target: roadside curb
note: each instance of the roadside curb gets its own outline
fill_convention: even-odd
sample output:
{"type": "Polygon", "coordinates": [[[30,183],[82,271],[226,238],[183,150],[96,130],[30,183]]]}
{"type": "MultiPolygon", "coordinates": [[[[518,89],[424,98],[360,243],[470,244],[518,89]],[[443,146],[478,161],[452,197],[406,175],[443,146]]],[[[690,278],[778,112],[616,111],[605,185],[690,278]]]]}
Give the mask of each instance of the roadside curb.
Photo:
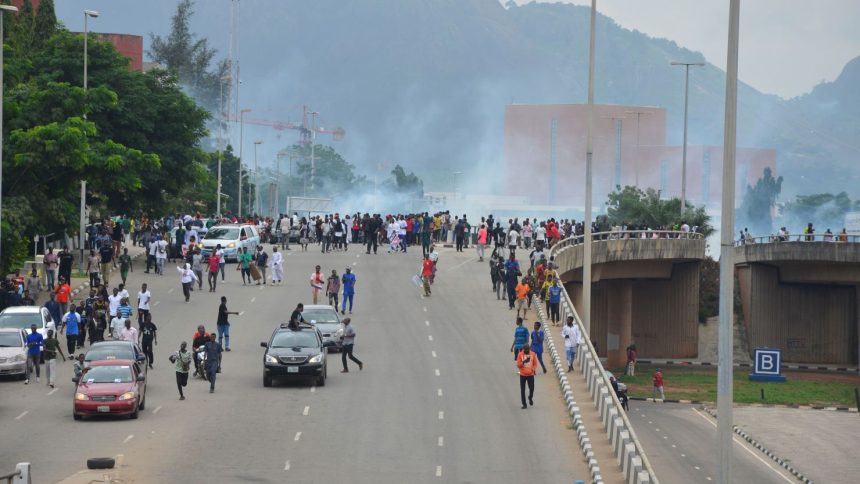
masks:
{"type": "MultiPolygon", "coordinates": [[[[86,288],[90,286],[88,281],[84,282],[71,291],[70,298],[74,297],[86,288]]],[[[143,253],[139,253],[131,256],[132,260],[139,258],[143,253]]],[[[118,269],[112,267],[110,272],[112,273],[118,271],[118,269]]]]}
{"type": "MultiPolygon", "coordinates": [[[[682,360],[654,359],[638,359],[637,363],[642,364],[672,366],[693,366],[712,367],[716,368],[717,364],[709,362],[682,360]]],[[[821,366],[793,364],[782,364],[780,369],[797,370],[822,371],[848,373],[857,373],[860,369],[851,367],[821,366]]],[[[750,363],[736,363],[732,367],[739,368],[751,368],[754,366],[750,363]]]]}
{"type": "MultiPolygon", "coordinates": [[[[777,456],[771,451],[762,445],[743,430],[742,430],[736,425],[732,426],[734,432],[767,456],[772,460],[788,471],[801,482],[805,484],[811,484],[815,481],[813,481],[798,471],[790,464],[783,459],[777,456]]],[[[703,409],[716,420],[718,418],[716,411],[707,406],[703,406],[703,409]]]]}
{"type": "MultiPolygon", "coordinates": [[[[743,404],[734,403],[734,408],[784,408],[791,409],[812,410],[835,411],[857,413],[859,409],[852,407],[805,405],[783,404],[761,404],[757,403],[743,404]]],[[[716,405],[716,402],[705,401],[669,399],[661,400],[657,399],[656,401],[666,403],[694,404],[695,405],[716,405]]],[[[654,398],[642,397],[629,397],[629,400],[642,401],[654,401],[654,398]]]]}

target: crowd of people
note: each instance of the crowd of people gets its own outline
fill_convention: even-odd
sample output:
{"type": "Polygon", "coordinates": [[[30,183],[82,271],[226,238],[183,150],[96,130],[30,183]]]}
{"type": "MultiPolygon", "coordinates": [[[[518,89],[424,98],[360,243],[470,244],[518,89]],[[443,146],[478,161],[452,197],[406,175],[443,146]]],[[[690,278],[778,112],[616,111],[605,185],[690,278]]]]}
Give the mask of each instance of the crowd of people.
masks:
{"type": "MultiPolygon", "coordinates": [[[[812,222],[809,222],[800,233],[791,234],[785,226],[781,226],[779,230],[775,233],[770,234],[765,240],[770,243],[787,242],[793,238],[797,241],[808,242],[818,241],[831,242],[849,242],[849,235],[846,228],[843,228],[840,233],[834,234],[829,227],[820,236],[816,237],[815,230],[812,222]]],[[[757,239],[750,233],[748,228],[745,228],[739,232],[738,245],[748,245],[755,244],[757,239]]]]}

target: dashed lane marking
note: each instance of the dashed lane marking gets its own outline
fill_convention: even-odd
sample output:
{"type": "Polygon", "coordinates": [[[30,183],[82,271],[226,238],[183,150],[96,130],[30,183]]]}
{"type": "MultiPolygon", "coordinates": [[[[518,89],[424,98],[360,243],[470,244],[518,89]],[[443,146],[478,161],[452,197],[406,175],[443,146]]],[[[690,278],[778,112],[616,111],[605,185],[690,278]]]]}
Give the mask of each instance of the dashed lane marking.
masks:
{"type": "Polygon", "coordinates": [[[438,447],[443,447],[444,443],[444,437],[439,435],[437,443],[438,447]]]}
{"type": "Polygon", "coordinates": [[[290,470],[291,464],[289,460],[287,460],[285,464],[284,469],[286,471],[290,470]]]}
{"type": "Polygon", "coordinates": [[[168,294],[172,294],[174,292],[175,288],[171,287],[168,291],[168,294]]]}
{"type": "Polygon", "coordinates": [[[130,434],[124,439],[123,444],[125,444],[129,442],[129,441],[133,439],[134,435],[132,434],[130,434]]]}
{"type": "Polygon", "coordinates": [[[696,470],[700,470],[700,467],[698,466],[694,466],[695,471],[696,470]]]}
{"type": "Polygon", "coordinates": [[[435,358],[437,357],[437,353],[435,351],[431,351],[432,357],[435,358]]]}
{"type": "Polygon", "coordinates": [[[58,388],[55,388],[53,389],[49,392],[46,394],[49,396],[53,394],[57,391],[58,391],[58,388]]]}
{"type": "Polygon", "coordinates": [[[423,307],[423,311],[426,312],[427,312],[427,308],[425,307],[423,307]]]}
{"type": "Polygon", "coordinates": [[[311,394],[316,392],[316,388],[317,387],[313,386],[310,389],[311,394]]]}
{"type": "Polygon", "coordinates": [[[158,306],[160,303],[160,301],[155,301],[157,302],[154,302],[153,306],[158,306]]]}
{"type": "Polygon", "coordinates": [[[303,415],[306,416],[310,415],[309,414],[310,406],[305,406],[303,411],[303,415]]]}
{"type": "Polygon", "coordinates": [[[427,326],[431,325],[430,324],[429,320],[425,320],[425,325],[427,326]]]}
{"type": "Polygon", "coordinates": [[[244,316],[242,315],[246,312],[244,311],[240,311],[238,315],[239,316],[244,316]]]}
{"type": "Polygon", "coordinates": [[[438,418],[439,420],[443,420],[444,418],[444,411],[439,411],[438,414],[438,418]]]}
{"type": "Polygon", "coordinates": [[[436,477],[441,477],[442,475],[442,466],[440,465],[441,466],[436,466],[436,477]]]}
{"type": "Polygon", "coordinates": [[[23,412],[14,419],[16,420],[20,420],[29,413],[29,411],[25,411],[23,412]]]}
{"type": "Polygon", "coordinates": [[[435,369],[435,374],[436,376],[440,376],[441,374],[440,375],[440,371],[439,369],[435,369]]]}
{"type": "Polygon", "coordinates": [[[432,335],[428,335],[428,339],[429,341],[433,341],[433,337],[432,335]]]}
{"type": "Polygon", "coordinates": [[[152,412],[154,414],[158,413],[162,408],[162,406],[159,406],[155,408],[152,412]]]}
{"type": "Polygon", "coordinates": [[[437,396],[441,397],[443,396],[443,392],[441,388],[440,388],[438,389],[437,390],[437,396]]]}
{"type": "Polygon", "coordinates": [[[357,262],[353,262],[352,265],[355,266],[357,265],[357,262]]]}
{"type": "Polygon", "coordinates": [[[302,433],[301,431],[295,433],[294,441],[299,441],[301,437],[302,433]]]}
{"type": "Polygon", "coordinates": [[[254,303],[256,301],[256,297],[252,297],[250,300],[251,303],[254,303]]]}

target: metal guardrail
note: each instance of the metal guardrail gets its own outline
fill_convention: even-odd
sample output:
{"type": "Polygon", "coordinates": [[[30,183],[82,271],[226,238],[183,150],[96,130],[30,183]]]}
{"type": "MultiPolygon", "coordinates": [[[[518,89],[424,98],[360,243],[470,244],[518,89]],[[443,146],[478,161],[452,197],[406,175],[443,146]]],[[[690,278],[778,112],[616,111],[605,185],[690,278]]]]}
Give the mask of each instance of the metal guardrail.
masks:
{"type": "MultiPolygon", "coordinates": [[[[577,355],[582,373],[586,372],[584,365],[587,352],[597,369],[598,377],[603,387],[608,389],[608,395],[617,414],[623,423],[623,430],[627,431],[636,453],[641,460],[644,470],[653,484],[659,484],[656,474],[647,457],[629,419],[623,409],[620,401],[614,391],[605,370],[591,341],[590,334],[586,331],[576,310],[566,290],[562,290],[562,302],[560,306],[561,320],[566,321],[568,316],[572,316],[576,325],[578,325],[584,341],[582,345],[586,348],[586,352],[578,351],[577,355]]],[[[619,446],[615,446],[616,456],[620,461],[626,462],[623,458],[624,450],[619,446]]],[[[550,254],[554,255],[565,247],[561,241],[551,249],[550,254]]],[[[589,384],[596,406],[598,401],[596,396],[600,392],[589,384]]],[[[698,235],[700,239],[702,234],[694,234],[670,231],[665,234],[675,234],[698,235]]],[[[607,425],[608,437],[614,442],[614,436],[607,425]]],[[[615,428],[616,433],[621,432],[622,429],[615,428]]],[[[629,482],[637,482],[635,479],[631,481],[628,477],[629,482]]]]}
{"type": "Polygon", "coordinates": [[[736,241],[734,245],[738,247],[746,245],[783,243],[808,242],[852,243],[860,243],[860,235],[848,234],[788,234],[782,236],[778,235],[762,236],[736,241]]]}
{"type": "MultiPolygon", "coordinates": [[[[697,240],[705,238],[703,234],[696,232],[690,232],[659,230],[618,230],[620,231],[598,232],[592,233],[592,241],[596,243],[611,240],[627,240],[631,239],[652,240],[663,240],[667,239],[684,240],[697,240]]],[[[559,251],[565,248],[582,244],[585,238],[583,234],[563,239],[552,246],[551,251],[559,251]]]]}
{"type": "Polygon", "coordinates": [[[31,478],[30,471],[31,463],[18,463],[14,472],[0,476],[0,481],[5,480],[7,484],[19,483],[20,484],[31,484],[31,478]]]}

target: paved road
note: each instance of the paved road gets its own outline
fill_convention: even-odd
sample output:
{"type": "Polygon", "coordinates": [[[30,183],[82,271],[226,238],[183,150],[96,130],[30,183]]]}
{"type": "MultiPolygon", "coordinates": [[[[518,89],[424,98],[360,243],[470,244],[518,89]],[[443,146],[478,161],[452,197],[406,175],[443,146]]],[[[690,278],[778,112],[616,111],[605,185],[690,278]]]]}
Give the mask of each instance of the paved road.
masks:
{"type": "MultiPolygon", "coordinates": [[[[718,461],[716,422],[706,413],[690,405],[668,403],[664,404],[639,401],[630,401],[629,417],[651,463],[655,468],[661,484],[684,484],[696,482],[716,482],[718,461]]],[[[780,483],[784,484],[797,482],[793,477],[754,448],[747,445],[745,441],[735,435],[733,448],[734,458],[733,466],[734,482],[743,483],[780,483]]]]}
{"type": "Polygon", "coordinates": [[[183,302],[177,276],[170,267],[164,277],[134,273],[130,279],[133,295],[141,282],[148,282],[154,298],[153,318],[159,329],[155,369],[149,373],[147,407],[139,420],[95,420],[76,422],[71,419],[71,363],[61,365],[59,386],[53,393],[44,385],[0,381],[0,421],[3,427],[0,470],[12,469],[17,461],[32,461],[38,482],[88,482],[90,474],[79,474],[87,457],[123,455],[119,477],[126,482],[171,482],[179,476],[186,482],[236,482],[239,478],[261,482],[481,482],[568,482],[587,475],[573,432],[568,426],[557,385],[550,374],[538,376],[535,407],[520,410],[517,374],[509,350],[513,329],[513,315],[491,295],[486,265],[470,260],[472,254],[442,249],[439,278],[431,298],[424,299],[410,281],[420,262],[420,251],[404,255],[349,253],[288,252],[286,263],[287,283],[282,287],[241,286],[238,273],[231,270],[216,294],[194,291],[190,305],[183,302]],[[308,276],[317,262],[327,271],[353,266],[358,278],[354,324],[358,334],[355,354],[365,362],[364,370],[341,375],[339,354],[330,355],[328,386],[316,388],[304,383],[263,388],[260,341],[266,340],[275,324],[286,319],[297,302],[309,302],[308,276]],[[206,382],[191,379],[185,401],[179,401],[172,368],[166,360],[181,340],[189,340],[199,322],[213,329],[219,296],[227,295],[229,308],[243,313],[232,317],[232,352],[226,354],[215,394],[208,394],[206,382]]]}

